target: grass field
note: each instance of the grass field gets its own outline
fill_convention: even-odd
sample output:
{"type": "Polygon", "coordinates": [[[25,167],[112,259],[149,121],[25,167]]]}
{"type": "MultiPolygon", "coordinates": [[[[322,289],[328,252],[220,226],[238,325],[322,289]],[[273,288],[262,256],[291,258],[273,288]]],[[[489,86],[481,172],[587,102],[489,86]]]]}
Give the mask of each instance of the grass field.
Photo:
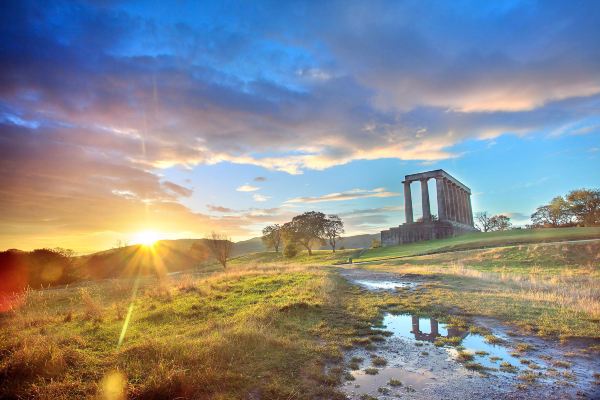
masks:
{"type": "Polygon", "coordinates": [[[161,281],[146,277],[141,283],[122,347],[117,346],[126,317],[134,284],[132,280],[109,281],[70,288],[28,292],[23,297],[21,306],[3,317],[0,338],[0,376],[4,383],[0,389],[0,397],[46,398],[63,399],[92,397],[113,391],[127,393],[130,398],[141,399],[183,398],[238,399],[252,393],[261,398],[339,398],[335,385],[340,382],[342,368],[324,369],[325,365],[335,366],[340,362],[343,348],[367,341],[370,323],[377,318],[380,306],[386,300],[364,294],[331,271],[300,266],[287,265],[281,268],[237,268],[205,278],[188,278],[161,281]]]}
{"type": "Polygon", "coordinates": [[[600,346],[600,242],[563,243],[547,245],[534,242],[571,240],[597,236],[599,229],[559,230],[526,234],[520,231],[501,234],[484,234],[393,248],[376,249],[366,253],[364,258],[408,256],[355,266],[331,266],[358,254],[357,250],[319,251],[310,257],[304,253],[290,261],[272,252],[242,256],[232,260],[227,270],[194,275],[184,274],[162,279],[141,277],[136,292],[136,279],[105,280],[56,289],[25,292],[13,309],[0,318],[0,398],[66,399],[70,398],[137,399],[186,398],[226,399],[252,398],[329,399],[342,398],[338,386],[349,369],[342,356],[347,348],[368,346],[379,338],[376,328],[384,311],[421,314],[466,324],[475,316],[489,316],[536,335],[591,339],[590,352],[600,346]],[[350,284],[339,275],[340,268],[359,268],[419,276],[423,284],[416,290],[399,290],[395,293],[369,292],[350,284]],[[531,244],[414,256],[409,254],[452,248],[461,249],[519,242],[531,244]]]}
{"type": "Polygon", "coordinates": [[[591,239],[600,239],[600,227],[577,228],[552,228],[528,230],[518,229],[507,231],[482,233],[478,232],[447,239],[432,240],[398,246],[393,246],[370,249],[362,254],[356,261],[365,261],[389,258],[410,256],[440,252],[474,249],[489,247],[507,246],[528,243],[534,243],[591,239]]]}

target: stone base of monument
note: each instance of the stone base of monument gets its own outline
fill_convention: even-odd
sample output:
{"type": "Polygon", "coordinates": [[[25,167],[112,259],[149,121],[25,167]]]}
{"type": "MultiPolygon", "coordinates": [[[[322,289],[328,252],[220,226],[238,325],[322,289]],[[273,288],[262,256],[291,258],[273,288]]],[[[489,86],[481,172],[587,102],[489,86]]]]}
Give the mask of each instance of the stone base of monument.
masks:
{"type": "Polygon", "coordinates": [[[381,231],[381,245],[387,246],[411,243],[425,240],[440,239],[457,236],[463,234],[478,231],[472,226],[452,221],[443,220],[445,221],[432,221],[424,222],[406,223],[397,227],[393,227],[388,230],[381,231]]]}

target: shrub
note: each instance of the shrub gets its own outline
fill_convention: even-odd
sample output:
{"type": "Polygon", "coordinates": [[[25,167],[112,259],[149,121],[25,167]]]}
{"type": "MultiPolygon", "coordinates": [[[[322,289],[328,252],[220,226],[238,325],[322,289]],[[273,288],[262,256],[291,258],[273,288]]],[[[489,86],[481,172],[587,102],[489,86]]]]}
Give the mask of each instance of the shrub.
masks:
{"type": "Polygon", "coordinates": [[[287,243],[284,249],[284,256],[287,258],[291,258],[295,257],[298,253],[298,251],[297,247],[295,243],[287,243]]]}

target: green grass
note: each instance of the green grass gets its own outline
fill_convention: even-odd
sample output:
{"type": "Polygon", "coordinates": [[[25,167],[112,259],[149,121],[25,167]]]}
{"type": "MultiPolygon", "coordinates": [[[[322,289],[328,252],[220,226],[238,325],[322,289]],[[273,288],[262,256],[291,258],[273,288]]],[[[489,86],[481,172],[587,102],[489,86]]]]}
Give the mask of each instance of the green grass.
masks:
{"type": "Polygon", "coordinates": [[[336,387],[343,377],[343,349],[352,346],[352,340],[369,334],[371,322],[377,319],[388,297],[366,295],[348,284],[332,271],[297,266],[278,268],[238,268],[206,278],[159,282],[148,277],[142,280],[123,345],[117,349],[117,343],[131,297],[132,280],[118,280],[61,289],[29,292],[23,299],[23,304],[13,312],[2,316],[0,336],[0,398],[46,398],[63,399],[93,397],[115,385],[133,399],[168,398],[239,399],[254,393],[261,398],[343,398],[336,387]]]}
{"type": "Polygon", "coordinates": [[[355,257],[361,250],[351,249],[349,250],[338,250],[334,253],[330,250],[313,250],[313,254],[309,256],[307,251],[301,251],[296,257],[290,258],[285,258],[281,252],[277,253],[273,251],[253,253],[234,258],[230,261],[230,265],[234,266],[261,265],[269,265],[273,264],[280,265],[333,265],[347,262],[349,257],[355,257]]]}
{"type": "Polygon", "coordinates": [[[398,257],[403,257],[449,251],[465,250],[489,247],[506,246],[527,243],[532,243],[589,239],[600,239],[600,227],[577,227],[575,228],[549,228],[528,230],[524,229],[517,229],[503,232],[473,233],[446,239],[432,240],[397,246],[390,246],[374,249],[370,249],[363,253],[356,261],[367,261],[398,257]]]}
{"type": "MultiPolygon", "coordinates": [[[[417,274],[422,284],[416,289],[393,292],[369,292],[345,282],[331,265],[357,255],[357,250],[317,251],[312,257],[304,253],[290,260],[273,252],[248,255],[232,260],[227,270],[195,278],[182,276],[161,281],[150,277],[142,278],[123,346],[116,346],[129,309],[134,279],[125,279],[83,283],[78,286],[25,293],[15,311],[0,316],[0,391],[0,398],[93,398],[110,389],[122,389],[130,399],[169,398],[235,399],[248,397],[265,398],[343,398],[337,386],[351,369],[365,368],[357,358],[344,362],[343,352],[355,346],[373,350],[386,335],[378,328],[384,311],[429,315],[467,329],[471,316],[491,316],[538,335],[600,338],[598,244],[583,243],[546,246],[529,245],[405,258],[365,264],[361,268],[417,274]]],[[[513,241],[570,240],[600,234],[600,230],[578,228],[476,235],[410,245],[413,254],[422,250],[509,242],[513,241]]],[[[371,254],[398,254],[400,247],[373,250],[371,254]]],[[[373,366],[386,361],[373,357],[373,366]]],[[[367,372],[376,373],[378,369],[366,368],[367,372]]],[[[448,341],[438,345],[459,345],[448,341]]],[[[478,371],[477,364],[467,364],[478,371]]]]}

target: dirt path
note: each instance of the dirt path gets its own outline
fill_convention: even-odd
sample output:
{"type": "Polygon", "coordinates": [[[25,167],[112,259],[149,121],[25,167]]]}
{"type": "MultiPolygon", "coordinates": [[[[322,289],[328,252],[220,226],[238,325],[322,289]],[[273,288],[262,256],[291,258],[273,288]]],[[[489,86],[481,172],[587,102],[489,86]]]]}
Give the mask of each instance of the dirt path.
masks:
{"type": "MultiPolygon", "coordinates": [[[[496,337],[502,340],[502,344],[489,344],[483,336],[447,326],[440,321],[420,316],[384,314],[382,340],[376,343],[371,349],[359,348],[349,351],[346,355],[347,362],[358,369],[352,371],[353,380],[346,381],[342,388],[350,399],[390,399],[394,398],[427,399],[565,399],[575,398],[600,399],[600,384],[593,374],[600,372],[600,360],[587,353],[584,344],[559,342],[530,336],[515,335],[509,327],[489,318],[474,318],[472,322],[477,326],[488,329],[496,337]],[[452,346],[439,347],[434,344],[435,337],[459,338],[464,350],[458,351],[452,346]],[[463,353],[471,354],[474,358],[470,361],[458,360],[463,353]]],[[[396,291],[396,287],[411,289],[430,279],[419,275],[385,273],[354,269],[340,269],[340,274],[353,283],[371,291],[396,291]]]]}

